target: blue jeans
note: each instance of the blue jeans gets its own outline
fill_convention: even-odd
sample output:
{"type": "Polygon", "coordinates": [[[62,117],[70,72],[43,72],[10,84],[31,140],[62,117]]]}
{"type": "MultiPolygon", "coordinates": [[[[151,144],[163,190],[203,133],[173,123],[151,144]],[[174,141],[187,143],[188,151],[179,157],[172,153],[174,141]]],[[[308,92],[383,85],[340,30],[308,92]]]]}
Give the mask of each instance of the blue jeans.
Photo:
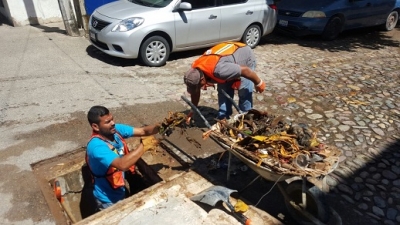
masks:
{"type": "Polygon", "coordinates": [[[95,197],[97,207],[97,211],[100,211],[105,209],[113,205],[113,203],[104,203],[99,200],[96,198],[95,197]]]}
{"type": "MultiPolygon", "coordinates": [[[[232,105],[231,101],[227,98],[225,96],[220,90],[222,89],[234,100],[234,94],[235,90],[231,87],[234,82],[235,81],[231,81],[226,83],[217,85],[219,110],[217,119],[229,118],[232,114],[232,105]]],[[[254,83],[251,81],[241,76],[241,84],[238,91],[239,101],[239,105],[238,103],[239,108],[242,112],[246,112],[253,108],[253,102],[252,95],[254,87],[254,83]]],[[[256,68],[252,68],[253,71],[256,68]]]]}

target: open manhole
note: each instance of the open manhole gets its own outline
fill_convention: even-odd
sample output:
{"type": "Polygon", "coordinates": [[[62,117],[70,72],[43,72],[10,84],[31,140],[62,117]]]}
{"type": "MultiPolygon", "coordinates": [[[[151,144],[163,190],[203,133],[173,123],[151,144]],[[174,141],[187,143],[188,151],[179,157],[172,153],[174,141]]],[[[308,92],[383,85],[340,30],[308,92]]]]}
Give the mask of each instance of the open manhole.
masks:
{"type": "MultiPolygon", "coordinates": [[[[85,148],[83,147],[66,153],[34,163],[31,166],[36,177],[45,199],[57,224],[73,224],[95,215],[95,207],[94,198],[92,192],[92,180],[90,172],[85,163],[85,148]]],[[[189,167],[189,165],[181,162],[172,157],[170,149],[164,145],[158,147],[157,151],[145,153],[140,161],[136,164],[137,168],[137,173],[133,175],[127,175],[126,178],[130,190],[128,196],[122,201],[129,201],[129,196],[136,194],[155,184],[181,173],[189,167]]],[[[127,141],[129,145],[133,145],[138,140],[133,138],[127,141]]]]}

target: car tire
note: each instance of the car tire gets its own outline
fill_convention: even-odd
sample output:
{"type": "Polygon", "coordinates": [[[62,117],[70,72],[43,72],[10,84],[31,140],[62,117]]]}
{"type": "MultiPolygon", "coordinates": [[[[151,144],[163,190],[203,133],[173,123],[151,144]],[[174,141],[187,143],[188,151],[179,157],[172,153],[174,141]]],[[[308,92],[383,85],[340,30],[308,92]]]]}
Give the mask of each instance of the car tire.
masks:
{"type": "MultiPolygon", "coordinates": [[[[317,187],[308,183],[307,182],[306,193],[306,200],[307,202],[306,211],[323,223],[327,223],[330,219],[330,209],[328,206],[324,197],[324,193],[317,187]]],[[[302,202],[302,181],[294,181],[288,184],[286,189],[286,193],[295,204],[298,205],[302,202]]],[[[288,200],[285,199],[285,204],[287,209],[289,213],[299,224],[306,225],[311,225],[313,224],[306,216],[302,214],[293,207],[288,200]]]]}
{"type": "Polygon", "coordinates": [[[326,25],[322,34],[322,39],[325,40],[329,40],[329,41],[333,40],[337,38],[341,32],[343,28],[343,24],[344,22],[340,17],[336,16],[330,19],[326,25]]]}
{"type": "Polygon", "coordinates": [[[384,26],[382,27],[385,31],[389,31],[393,30],[396,26],[399,18],[399,13],[396,11],[392,11],[388,16],[386,20],[386,23],[382,25],[384,26]]]}
{"type": "Polygon", "coordinates": [[[241,41],[246,44],[252,49],[256,47],[260,41],[261,37],[261,30],[259,26],[257,25],[250,25],[245,31],[242,37],[241,41]]]}
{"type": "Polygon", "coordinates": [[[168,60],[170,53],[170,48],[168,43],[165,38],[164,38],[160,36],[154,36],[147,38],[142,44],[140,48],[140,59],[144,65],[151,67],[159,67],[165,65],[167,60],[168,60]]]}

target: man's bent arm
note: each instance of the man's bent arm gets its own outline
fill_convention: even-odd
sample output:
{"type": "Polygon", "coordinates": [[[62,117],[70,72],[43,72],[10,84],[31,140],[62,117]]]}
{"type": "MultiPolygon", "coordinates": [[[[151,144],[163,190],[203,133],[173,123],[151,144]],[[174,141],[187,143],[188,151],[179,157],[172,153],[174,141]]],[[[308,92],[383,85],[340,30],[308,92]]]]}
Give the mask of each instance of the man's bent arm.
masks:
{"type": "Polygon", "coordinates": [[[112,161],[111,166],[112,166],[120,170],[125,171],[127,170],[133,165],[137,162],[144,153],[144,147],[142,143],[140,143],[138,147],[134,150],[132,151],[128,154],[120,158],[117,158],[112,161]]]}
{"type": "Polygon", "coordinates": [[[160,124],[156,124],[152,125],[148,125],[143,127],[138,127],[140,128],[135,127],[134,131],[134,135],[135,137],[146,136],[152,135],[158,133],[160,126],[160,124]]]}
{"type": "Polygon", "coordinates": [[[191,101],[197,108],[200,98],[201,91],[200,90],[201,89],[197,90],[193,93],[191,95],[191,101]]]}
{"type": "Polygon", "coordinates": [[[240,66],[241,72],[241,76],[242,76],[250,80],[256,85],[260,83],[261,81],[261,80],[258,76],[253,70],[248,67],[244,66],[240,66]]]}

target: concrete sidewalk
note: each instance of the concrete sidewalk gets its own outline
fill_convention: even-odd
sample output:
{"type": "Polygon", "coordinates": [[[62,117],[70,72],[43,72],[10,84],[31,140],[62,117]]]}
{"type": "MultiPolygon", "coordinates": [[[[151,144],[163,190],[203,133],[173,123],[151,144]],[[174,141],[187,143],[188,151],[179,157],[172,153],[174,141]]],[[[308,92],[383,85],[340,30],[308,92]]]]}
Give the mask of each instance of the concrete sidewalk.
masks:
{"type": "Polygon", "coordinates": [[[76,133],[72,134],[70,139],[62,138],[68,132],[63,130],[61,123],[76,119],[78,113],[81,119],[91,106],[98,104],[113,108],[140,103],[151,103],[165,101],[164,96],[155,89],[147,88],[143,80],[136,77],[134,73],[123,68],[108,64],[91,56],[90,42],[84,37],[75,38],[66,35],[63,24],[49,24],[41,26],[12,27],[0,22],[0,51],[2,55],[0,59],[0,106],[1,110],[0,119],[0,131],[2,135],[2,144],[0,148],[0,167],[3,171],[0,176],[0,198],[3,202],[0,206],[0,224],[50,224],[54,223],[47,206],[32,174],[30,164],[74,149],[83,144],[88,137],[89,127],[81,121],[77,122],[76,133]],[[57,127],[61,132],[56,138],[49,129],[43,129],[50,126],[57,127]]]}

